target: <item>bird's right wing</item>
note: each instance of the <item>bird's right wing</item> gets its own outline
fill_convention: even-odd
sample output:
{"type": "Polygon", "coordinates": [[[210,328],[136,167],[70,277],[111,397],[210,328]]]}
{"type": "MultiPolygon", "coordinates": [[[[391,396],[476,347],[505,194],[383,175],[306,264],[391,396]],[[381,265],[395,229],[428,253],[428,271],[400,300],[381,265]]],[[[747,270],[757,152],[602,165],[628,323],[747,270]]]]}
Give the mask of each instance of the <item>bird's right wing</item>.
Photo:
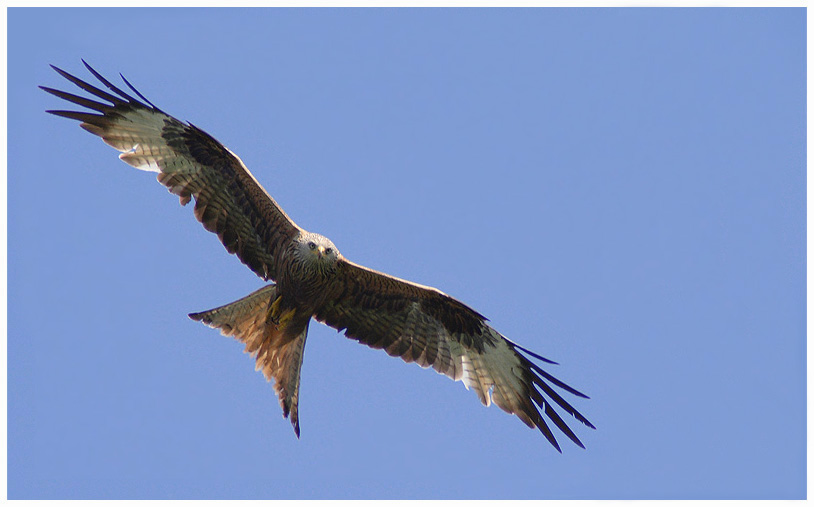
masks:
{"type": "Polygon", "coordinates": [[[179,197],[183,206],[195,198],[194,214],[207,230],[216,233],[229,253],[233,253],[257,275],[267,280],[277,278],[278,264],[282,248],[300,229],[255,179],[239,158],[211,136],[193,125],[182,122],[160,110],[124,80],[141,101],[116,87],[85,63],[89,71],[113,93],[108,93],[54,66],[59,74],[96,98],[110,103],[104,103],[46,87],[40,87],[51,94],[93,112],[52,110],[48,113],[81,121],[81,127],[102,138],[105,142],[121,152],[119,158],[138,169],[156,172],[158,181],[179,197]]]}

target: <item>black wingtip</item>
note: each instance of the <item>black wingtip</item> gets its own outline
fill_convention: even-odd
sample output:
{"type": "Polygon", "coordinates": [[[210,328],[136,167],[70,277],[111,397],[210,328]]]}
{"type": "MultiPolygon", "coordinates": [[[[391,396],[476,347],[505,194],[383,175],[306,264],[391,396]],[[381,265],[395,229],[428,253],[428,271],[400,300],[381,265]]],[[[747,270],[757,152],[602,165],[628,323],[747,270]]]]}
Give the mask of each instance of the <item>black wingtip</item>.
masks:
{"type": "Polygon", "coordinates": [[[124,82],[135,94],[149,105],[155,110],[159,111],[161,110],[150,101],[142,94],[126,79],[124,75],[120,73],[119,75],[124,82]]]}
{"type": "Polygon", "coordinates": [[[540,355],[535,353],[528,349],[519,345],[516,343],[509,340],[504,337],[507,342],[515,348],[535,358],[548,364],[559,365],[559,363],[555,361],[546,358],[540,355]]]}
{"type": "Polygon", "coordinates": [[[82,60],[85,66],[92,75],[100,82],[110,90],[124,98],[132,104],[137,103],[139,101],[118,87],[108,80],[83,60],[82,60]]]}
{"type": "Polygon", "coordinates": [[[73,78],[75,76],[73,76],[67,72],[60,68],[50,63],[50,67],[56,72],[67,79],[73,78]]]}
{"type": "MultiPolygon", "coordinates": [[[[78,87],[86,91],[115,105],[119,105],[127,103],[121,98],[104,91],[55,66],[51,64],[51,68],[55,70],[58,74],[78,87]]],[[[93,70],[94,75],[103,83],[107,86],[109,84],[93,70]]],[[[122,97],[130,99],[125,93],[122,97]]],[[[116,91],[114,87],[110,88],[111,90],[116,91]]]]}
{"type": "Polygon", "coordinates": [[[92,124],[101,118],[104,118],[104,116],[95,114],[73,111],[57,110],[46,110],[46,113],[79,121],[92,124]]]}

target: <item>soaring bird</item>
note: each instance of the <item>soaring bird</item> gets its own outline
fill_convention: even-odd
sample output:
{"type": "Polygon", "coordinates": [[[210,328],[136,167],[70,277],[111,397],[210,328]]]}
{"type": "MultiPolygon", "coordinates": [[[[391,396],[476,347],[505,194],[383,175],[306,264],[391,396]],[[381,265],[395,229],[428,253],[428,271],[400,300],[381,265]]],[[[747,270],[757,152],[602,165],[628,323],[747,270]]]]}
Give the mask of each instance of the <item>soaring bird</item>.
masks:
{"type": "Polygon", "coordinates": [[[235,302],[188,316],[239,340],[256,360],[256,366],[274,386],[285,418],[289,418],[299,439],[298,398],[301,366],[308,328],[312,319],[344,332],[345,336],[361,343],[463,382],[488,407],[492,402],[542,434],[561,453],[549,421],[578,446],[585,447],[555,409],[555,405],[586,426],[596,428],[554,388],[582,398],[588,397],[553,376],[532,360],[550,364],[555,363],[511,341],[490,326],[483,315],[437,289],[390,276],[347,260],[328,237],[301,229],[270,196],[236,155],[200,128],[164,113],[121,76],[134,96],[111,83],[82,60],[88,70],[108,91],[102,90],[52,65],[58,74],[91,95],[92,99],[47,87],[41,89],[86,110],[51,110],[46,112],[82,122],[80,126],[120,152],[119,158],[135,168],[157,173],[157,180],[186,205],[194,198],[194,214],[207,230],[217,234],[224,247],[263,280],[273,282],[235,302]]]}

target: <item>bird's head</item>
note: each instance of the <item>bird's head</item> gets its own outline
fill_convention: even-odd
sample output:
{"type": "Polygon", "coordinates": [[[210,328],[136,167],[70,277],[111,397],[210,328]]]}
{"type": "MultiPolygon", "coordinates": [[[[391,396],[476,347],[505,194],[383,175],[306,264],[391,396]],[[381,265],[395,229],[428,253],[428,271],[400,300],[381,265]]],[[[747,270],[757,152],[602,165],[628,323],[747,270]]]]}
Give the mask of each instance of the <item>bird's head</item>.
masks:
{"type": "Polygon", "coordinates": [[[340,256],[339,252],[330,239],[318,234],[309,232],[305,232],[299,236],[297,249],[298,256],[302,259],[305,264],[319,270],[325,270],[335,265],[340,256]]]}

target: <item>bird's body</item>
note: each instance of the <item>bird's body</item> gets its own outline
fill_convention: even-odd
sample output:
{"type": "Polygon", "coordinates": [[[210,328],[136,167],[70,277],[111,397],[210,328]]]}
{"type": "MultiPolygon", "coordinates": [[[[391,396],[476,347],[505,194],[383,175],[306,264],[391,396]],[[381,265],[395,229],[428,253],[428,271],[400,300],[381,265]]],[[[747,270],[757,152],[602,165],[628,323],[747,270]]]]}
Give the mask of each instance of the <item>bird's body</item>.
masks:
{"type": "Polygon", "coordinates": [[[559,451],[559,446],[540,411],[577,445],[583,445],[554,409],[551,401],[587,426],[594,426],[556,392],[552,385],[580,397],[586,396],[550,375],[520,352],[542,361],[553,363],[502,337],[480,313],[440,291],[366,268],[345,259],[327,237],[301,229],[260,185],[237,156],[201,129],[165,114],[126,82],[141,101],[115,86],[88,66],[89,71],[113,93],[105,92],[57,68],[58,73],[104,103],[43,86],[43,90],[94,112],[48,111],[57,115],[81,121],[81,126],[121,152],[120,159],[137,168],[158,173],[157,179],[186,205],[194,199],[195,217],[260,278],[274,282],[235,302],[209,311],[190,314],[191,319],[201,321],[245,343],[245,350],[256,357],[256,366],[275,386],[285,417],[289,417],[299,437],[298,399],[302,358],[310,320],[317,320],[366,345],[464,382],[486,406],[494,401],[501,409],[518,416],[528,426],[538,428],[559,451]]]}

